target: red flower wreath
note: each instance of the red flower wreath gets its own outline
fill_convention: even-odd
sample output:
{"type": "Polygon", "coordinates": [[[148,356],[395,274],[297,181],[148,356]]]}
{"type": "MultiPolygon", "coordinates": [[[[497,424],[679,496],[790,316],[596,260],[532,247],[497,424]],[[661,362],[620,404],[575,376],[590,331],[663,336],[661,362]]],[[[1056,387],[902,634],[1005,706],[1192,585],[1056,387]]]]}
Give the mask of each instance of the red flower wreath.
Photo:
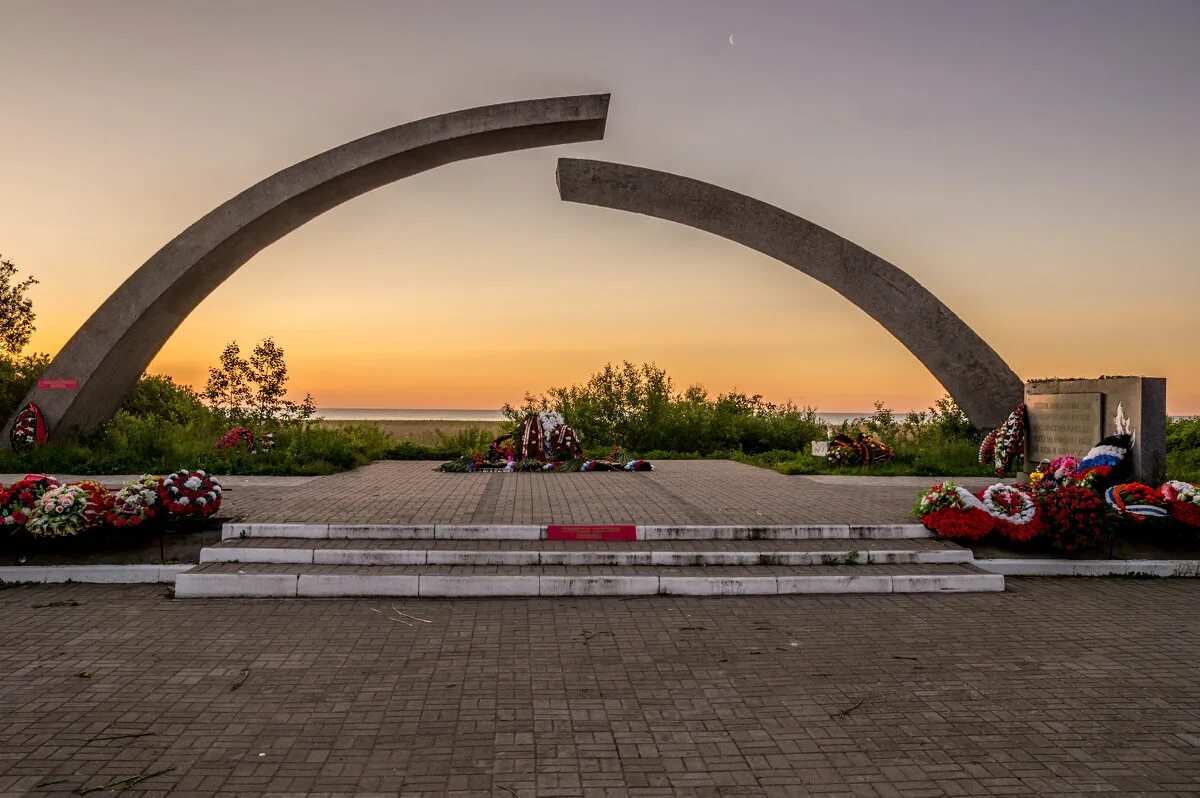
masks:
{"type": "Polygon", "coordinates": [[[1171,518],[1178,522],[1191,527],[1200,528],[1200,487],[1189,483],[1178,481],[1168,481],[1158,488],[1158,493],[1161,499],[1165,504],[1171,518]]]}
{"type": "Polygon", "coordinates": [[[921,520],[924,525],[938,536],[943,538],[976,540],[982,538],[992,531],[996,519],[986,511],[975,507],[969,507],[964,509],[948,507],[924,515],[921,520]]]}
{"type": "Polygon", "coordinates": [[[203,470],[191,471],[185,469],[165,476],[159,490],[160,498],[169,513],[180,516],[209,516],[220,508],[222,489],[217,480],[203,470]]]}
{"type": "Polygon", "coordinates": [[[221,437],[217,443],[215,448],[222,449],[228,449],[236,447],[243,444],[248,451],[253,451],[254,447],[254,435],[248,428],[238,426],[230,429],[221,437]]]}
{"type": "Polygon", "coordinates": [[[1106,494],[1106,498],[1119,514],[1122,519],[1131,520],[1137,523],[1144,523],[1149,517],[1161,517],[1167,515],[1162,498],[1158,491],[1148,485],[1136,481],[1113,486],[1106,494]]]}

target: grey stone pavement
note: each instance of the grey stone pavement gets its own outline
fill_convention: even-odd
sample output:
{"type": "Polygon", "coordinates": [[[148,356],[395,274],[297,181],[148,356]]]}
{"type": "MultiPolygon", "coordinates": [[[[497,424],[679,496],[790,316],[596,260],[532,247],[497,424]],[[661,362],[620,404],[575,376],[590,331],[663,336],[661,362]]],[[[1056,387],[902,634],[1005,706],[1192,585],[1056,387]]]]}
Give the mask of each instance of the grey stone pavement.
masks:
{"type": "Polygon", "coordinates": [[[27,585],[0,591],[0,795],[69,795],[145,774],[129,794],[188,796],[412,795],[493,796],[655,795],[906,796],[1023,795],[1197,795],[1200,789],[1200,580],[1013,579],[1006,593],[814,597],[455,600],[169,600],[163,586],[27,585]]]}
{"type": "MultiPolygon", "coordinates": [[[[772,471],[727,460],[659,461],[652,472],[563,474],[513,473],[448,474],[435,471],[436,462],[381,461],[359,469],[297,484],[246,485],[229,490],[221,514],[253,522],[533,524],[541,523],[735,524],[914,523],[910,512],[920,489],[938,481],[938,477],[819,477],[785,476],[772,471]]],[[[959,480],[964,485],[981,487],[996,481],[984,478],[959,480]]]]}

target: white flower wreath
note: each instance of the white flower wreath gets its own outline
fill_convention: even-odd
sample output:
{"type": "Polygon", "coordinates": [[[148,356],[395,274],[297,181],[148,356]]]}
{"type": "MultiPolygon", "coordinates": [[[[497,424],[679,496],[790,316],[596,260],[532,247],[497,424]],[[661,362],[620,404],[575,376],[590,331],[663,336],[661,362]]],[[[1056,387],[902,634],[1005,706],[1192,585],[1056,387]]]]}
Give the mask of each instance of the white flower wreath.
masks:
{"type": "Polygon", "coordinates": [[[1031,498],[1026,494],[1012,487],[1002,483],[998,483],[987,488],[982,495],[982,502],[984,507],[991,515],[1018,525],[1024,525],[1032,522],[1036,514],[1036,508],[1031,498]],[[995,501],[996,494],[1013,495],[1017,496],[1020,502],[1020,509],[1015,515],[1010,513],[995,501]]]}

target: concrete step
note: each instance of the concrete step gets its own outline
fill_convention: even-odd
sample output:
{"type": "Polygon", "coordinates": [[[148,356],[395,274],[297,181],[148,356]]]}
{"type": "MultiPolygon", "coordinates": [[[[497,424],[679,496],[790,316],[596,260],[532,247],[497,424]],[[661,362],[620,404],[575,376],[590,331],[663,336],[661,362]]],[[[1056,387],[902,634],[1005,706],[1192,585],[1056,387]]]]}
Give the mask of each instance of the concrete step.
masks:
{"type": "Polygon", "coordinates": [[[779,565],[796,566],[895,563],[972,563],[972,551],[935,539],[848,541],[844,540],[778,541],[701,540],[697,541],[538,541],[358,540],[247,538],[227,540],[201,551],[200,562],[283,563],[343,565],[497,565],[526,566],[538,565],[659,566],[723,566],[779,565]]]}
{"type": "MultiPolygon", "coordinates": [[[[544,540],[548,538],[547,525],[388,525],[228,523],[223,526],[222,539],[258,537],[320,539],[396,540],[432,539],[437,540],[544,540]]],[[[919,524],[865,525],[808,525],[786,526],[712,525],[703,526],[627,525],[613,524],[606,528],[625,526],[635,529],[636,540],[649,541],[692,540],[846,540],[869,539],[917,539],[930,537],[929,531],[919,524]]],[[[580,525],[589,529],[601,529],[603,525],[580,525]]]]}
{"type": "Polygon", "coordinates": [[[228,597],[272,597],[418,596],[427,597],[696,595],[719,596],[752,595],[923,592],[987,592],[1004,590],[1004,576],[986,573],[968,564],[889,564],[788,566],[774,565],[694,567],[682,566],[629,567],[533,565],[528,566],[410,565],[357,566],[349,565],[242,563],[208,563],[176,577],[176,595],[181,598],[228,597]]]}

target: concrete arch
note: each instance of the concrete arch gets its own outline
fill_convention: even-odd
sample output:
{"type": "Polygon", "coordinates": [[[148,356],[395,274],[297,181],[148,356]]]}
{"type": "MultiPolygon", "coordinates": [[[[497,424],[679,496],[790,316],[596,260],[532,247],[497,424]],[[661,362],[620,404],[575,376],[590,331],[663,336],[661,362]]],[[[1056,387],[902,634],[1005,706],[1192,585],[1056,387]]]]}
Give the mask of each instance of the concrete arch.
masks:
{"type": "Polygon", "coordinates": [[[350,199],[399,179],[455,161],[503,152],[603,138],[610,95],[600,94],[511,102],[448,113],[397,126],[336,147],[276,173],[220,205],[170,241],[133,274],[97,309],[54,358],[41,381],[21,403],[35,402],[44,413],[50,441],[62,441],[104,423],[114,413],[147,365],[183,320],[211,292],[257,252],[326,211],[350,199]]]}
{"type": "Polygon", "coordinates": [[[851,242],[811,222],[763,202],[705,182],[660,171],[616,163],[565,158],[558,161],[557,182],[562,200],[645,214],[704,230],[775,258],[829,286],[858,306],[904,344],[948,391],[976,426],[998,427],[1023,397],[1023,383],[1003,359],[951,310],[904,271],[851,242]]]}

